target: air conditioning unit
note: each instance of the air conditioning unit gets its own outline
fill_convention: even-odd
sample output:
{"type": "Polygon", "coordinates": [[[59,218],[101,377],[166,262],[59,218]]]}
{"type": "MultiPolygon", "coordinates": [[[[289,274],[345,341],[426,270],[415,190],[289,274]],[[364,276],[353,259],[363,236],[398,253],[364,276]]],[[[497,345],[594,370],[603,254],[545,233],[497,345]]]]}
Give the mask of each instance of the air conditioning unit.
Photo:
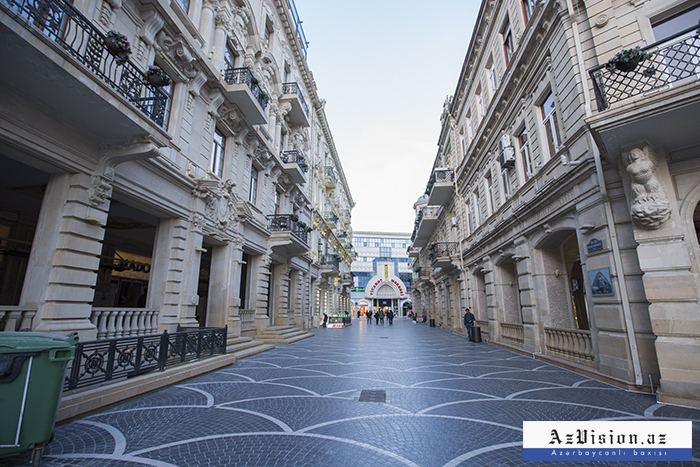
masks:
{"type": "Polygon", "coordinates": [[[498,140],[498,156],[501,167],[513,167],[515,164],[515,150],[512,144],[510,135],[505,134],[498,140]]]}

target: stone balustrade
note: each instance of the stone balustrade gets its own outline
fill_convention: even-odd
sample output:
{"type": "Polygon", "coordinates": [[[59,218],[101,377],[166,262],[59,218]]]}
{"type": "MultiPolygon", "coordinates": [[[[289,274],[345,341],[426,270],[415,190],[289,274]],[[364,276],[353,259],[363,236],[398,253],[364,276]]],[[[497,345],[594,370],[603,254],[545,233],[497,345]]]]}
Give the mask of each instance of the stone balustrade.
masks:
{"type": "Polygon", "coordinates": [[[18,331],[21,329],[32,329],[34,316],[36,315],[38,310],[36,307],[16,306],[0,306],[0,326],[2,327],[2,331],[18,331]]]}
{"type": "Polygon", "coordinates": [[[255,322],[255,309],[248,310],[244,309],[240,309],[239,314],[241,326],[241,331],[247,331],[256,329],[255,322]]]}
{"type": "Polygon", "coordinates": [[[590,366],[593,366],[594,360],[590,331],[586,330],[565,329],[545,327],[546,349],[548,355],[572,361],[590,366]]]}
{"type": "Polygon", "coordinates": [[[91,321],[97,329],[97,340],[123,337],[138,336],[154,334],[157,332],[158,323],[159,309],[151,308],[101,308],[94,307],[92,310],[91,321]]]}
{"type": "Polygon", "coordinates": [[[500,323],[502,342],[520,347],[523,347],[524,342],[523,325],[514,323],[500,323]]]}

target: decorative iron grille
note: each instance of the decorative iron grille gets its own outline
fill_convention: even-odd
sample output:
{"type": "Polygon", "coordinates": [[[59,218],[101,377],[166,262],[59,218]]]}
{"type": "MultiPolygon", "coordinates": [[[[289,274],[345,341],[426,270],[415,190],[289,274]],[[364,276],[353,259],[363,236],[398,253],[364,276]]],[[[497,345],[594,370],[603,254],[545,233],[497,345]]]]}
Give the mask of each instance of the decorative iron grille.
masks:
{"type": "Polygon", "coordinates": [[[628,98],[666,87],[670,87],[675,83],[689,78],[696,79],[700,76],[700,28],[692,27],[676,34],[664,40],[640,49],[650,56],[632,71],[624,72],[601,65],[589,70],[589,74],[592,80],[599,112],[608,109],[610,105],[628,98]]]}
{"type": "Polygon", "coordinates": [[[297,216],[292,214],[282,214],[280,215],[272,215],[268,216],[268,229],[271,231],[288,231],[292,233],[305,243],[308,243],[308,232],[306,228],[307,226],[299,221],[297,216]]]}
{"type": "Polygon", "coordinates": [[[281,158],[282,162],[289,164],[290,163],[296,163],[303,172],[307,173],[309,168],[308,165],[300,151],[296,150],[289,151],[285,151],[281,154],[281,158]]]}
{"type": "Polygon", "coordinates": [[[270,98],[267,93],[265,93],[259,83],[258,79],[254,77],[249,67],[235,68],[227,67],[224,72],[224,80],[228,85],[239,84],[246,84],[263,110],[265,110],[270,98]]]}
{"type": "Polygon", "coordinates": [[[306,114],[307,118],[309,117],[309,108],[301,91],[301,89],[295,81],[290,83],[284,83],[282,86],[282,94],[295,94],[299,99],[305,114],[306,114]]]}
{"type": "Polygon", "coordinates": [[[334,255],[324,255],[320,257],[320,264],[326,266],[331,266],[339,270],[339,268],[340,262],[338,257],[334,255]]]}
{"type": "Polygon", "coordinates": [[[426,206],[421,208],[419,212],[420,214],[420,220],[421,220],[428,217],[438,217],[441,207],[442,206],[426,206]]]}
{"type": "Polygon", "coordinates": [[[34,26],[45,36],[52,40],[77,61],[88,69],[135,106],[162,128],[169,97],[160,89],[153,86],[146,81],[145,75],[130,60],[119,67],[115,58],[108,51],[105,45],[105,35],[101,32],[69,2],[64,0],[8,0],[8,4],[22,17],[27,20],[26,27],[34,26]]]}
{"type": "Polygon", "coordinates": [[[457,242],[437,242],[430,244],[429,249],[428,258],[435,261],[439,258],[448,258],[454,255],[458,254],[457,242]]]}
{"type": "Polygon", "coordinates": [[[202,329],[153,335],[82,342],[77,344],[75,358],[68,365],[64,391],[100,384],[105,382],[134,376],[155,370],[164,371],[167,367],[190,360],[198,359],[207,356],[226,353],[227,327],[202,329]]]}
{"type": "Polygon", "coordinates": [[[447,168],[437,169],[433,172],[434,176],[434,183],[454,183],[454,173],[451,169],[447,168]]]}

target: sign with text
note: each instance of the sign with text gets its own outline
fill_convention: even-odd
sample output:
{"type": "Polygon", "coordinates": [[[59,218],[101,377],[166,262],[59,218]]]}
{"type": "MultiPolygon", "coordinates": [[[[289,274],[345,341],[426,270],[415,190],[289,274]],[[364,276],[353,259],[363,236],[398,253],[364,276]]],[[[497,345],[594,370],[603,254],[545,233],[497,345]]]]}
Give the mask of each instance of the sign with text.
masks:
{"type": "Polygon", "coordinates": [[[692,461],[692,421],[658,421],[638,420],[636,421],[523,421],[523,457],[526,461],[692,461]]]}

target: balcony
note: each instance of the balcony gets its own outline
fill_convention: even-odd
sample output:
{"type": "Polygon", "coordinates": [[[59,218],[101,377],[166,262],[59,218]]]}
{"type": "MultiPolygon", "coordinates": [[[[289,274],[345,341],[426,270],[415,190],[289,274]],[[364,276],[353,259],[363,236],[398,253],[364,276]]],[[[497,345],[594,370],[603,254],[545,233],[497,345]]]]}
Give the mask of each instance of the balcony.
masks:
{"type": "Polygon", "coordinates": [[[436,243],[432,243],[429,248],[428,258],[431,262],[431,267],[436,268],[450,269],[453,267],[452,258],[454,256],[458,256],[458,244],[455,242],[440,242],[436,243]]]}
{"type": "Polygon", "coordinates": [[[327,211],[322,214],[324,215],[323,216],[324,220],[330,229],[335,229],[337,228],[338,220],[339,220],[337,215],[332,211],[327,211]]]}
{"type": "Polygon", "coordinates": [[[226,90],[226,94],[231,100],[241,111],[247,124],[251,125],[266,124],[267,120],[265,112],[266,107],[269,101],[269,97],[262,89],[258,81],[253,75],[251,71],[247,66],[242,68],[227,68],[224,72],[224,80],[227,85],[226,90]]]}
{"type": "Polygon", "coordinates": [[[337,179],[334,171],[332,166],[325,166],[324,170],[325,180],[325,184],[326,188],[335,188],[337,183],[337,179]]]}
{"type": "Polygon", "coordinates": [[[289,121],[294,126],[310,127],[309,108],[304,98],[300,86],[295,82],[291,83],[284,83],[282,86],[282,94],[279,98],[280,102],[289,102],[292,107],[288,114],[289,121]]]}
{"type": "Polygon", "coordinates": [[[417,258],[419,255],[421,251],[421,248],[415,247],[412,246],[407,249],[407,251],[409,258],[417,258]]]}
{"type": "Polygon", "coordinates": [[[341,274],[341,285],[345,286],[349,285],[353,285],[354,281],[353,280],[353,274],[351,273],[345,273],[341,274]]]}
{"type": "Polygon", "coordinates": [[[320,271],[321,275],[328,276],[337,276],[339,273],[339,267],[340,261],[338,257],[334,255],[323,255],[319,257],[320,271]]]}
{"type": "Polygon", "coordinates": [[[428,205],[435,206],[446,206],[451,201],[454,191],[454,172],[449,168],[440,168],[435,169],[431,177],[428,205]]]}
{"type": "Polygon", "coordinates": [[[438,218],[442,208],[439,206],[424,206],[419,213],[420,220],[417,227],[416,234],[413,244],[414,247],[424,247],[427,243],[434,229],[437,224],[438,218]]]}
{"type": "Polygon", "coordinates": [[[309,248],[308,243],[308,235],[309,227],[304,223],[299,221],[297,216],[292,214],[284,214],[282,215],[272,215],[268,216],[268,228],[271,232],[270,241],[271,248],[280,250],[284,252],[289,256],[296,256],[301,255],[307,252],[309,248]]]}
{"type": "Polygon", "coordinates": [[[293,182],[297,184],[303,184],[307,181],[305,175],[308,171],[308,165],[300,151],[294,150],[292,151],[286,151],[282,153],[281,158],[283,165],[283,169],[285,174],[289,175],[293,182]]]}
{"type": "Polygon", "coordinates": [[[589,70],[599,111],[587,120],[598,141],[603,144],[613,163],[625,147],[645,140],[654,147],[664,147],[668,153],[697,145],[697,117],[700,113],[700,44],[699,30],[697,26],[679,32],[671,37],[641,49],[649,56],[633,70],[625,72],[602,65],[589,70]]]}
{"type": "Polygon", "coordinates": [[[145,132],[153,133],[153,126],[162,132],[169,98],[161,89],[152,86],[145,80],[145,74],[129,60],[120,66],[105,46],[105,36],[67,0],[17,0],[0,3],[0,36],[2,40],[0,51],[0,85],[21,99],[30,95],[35,104],[43,110],[49,110],[53,116],[82,133],[92,135],[101,140],[134,136],[143,136],[145,132]]]}

